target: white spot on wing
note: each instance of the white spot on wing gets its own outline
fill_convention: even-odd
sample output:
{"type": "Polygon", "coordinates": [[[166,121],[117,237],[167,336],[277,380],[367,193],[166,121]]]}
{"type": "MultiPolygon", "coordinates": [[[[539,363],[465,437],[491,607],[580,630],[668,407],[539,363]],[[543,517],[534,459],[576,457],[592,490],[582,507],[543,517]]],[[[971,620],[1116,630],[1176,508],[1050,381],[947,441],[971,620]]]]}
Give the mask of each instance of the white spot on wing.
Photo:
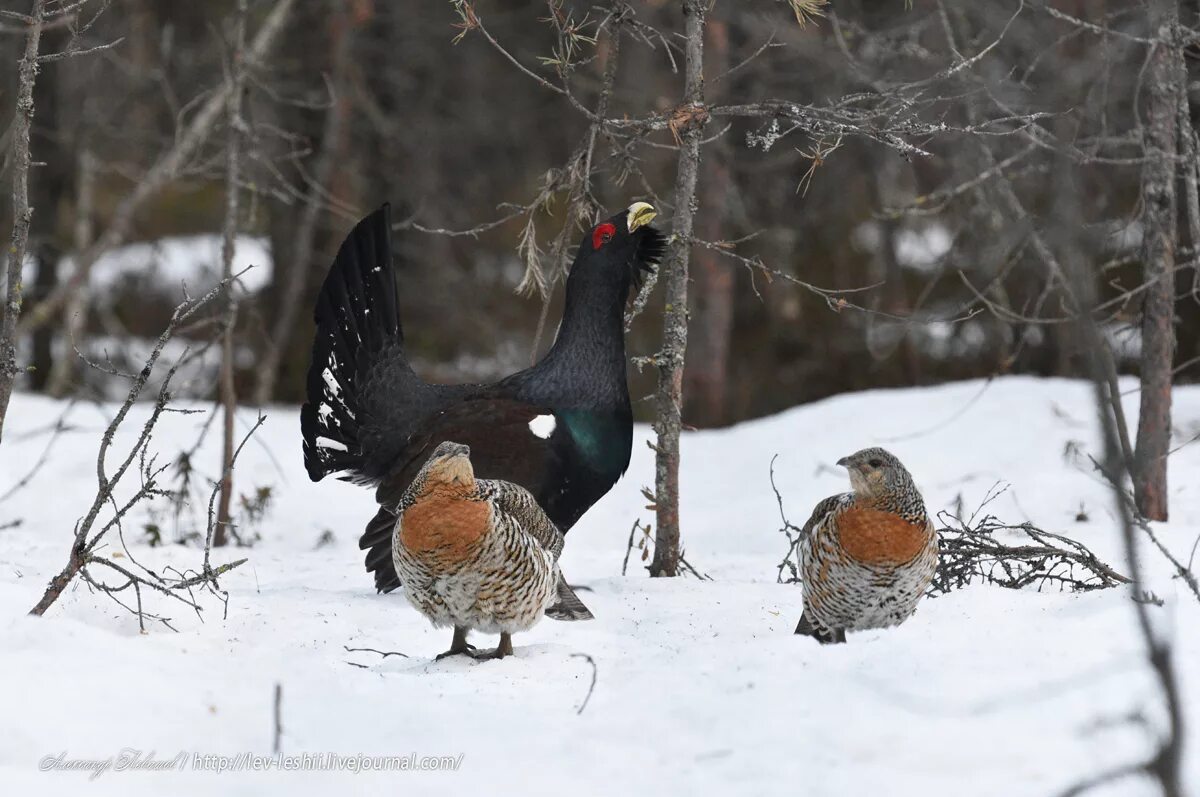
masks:
{"type": "Polygon", "coordinates": [[[531,432],[536,436],[542,439],[548,439],[553,433],[556,427],[556,420],[554,414],[540,415],[531,420],[528,425],[531,432]]]}
{"type": "Polygon", "coordinates": [[[334,398],[339,398],[341,394],[342,389],[333,372],[328,366],[322,370],[321,375],[326,387],[334,398]]]}
{"type": "Polygon", "coordinates": [[[321,436],[316,438],[316,444],[318,448],[329,449],[341,451],[348,451],[347,446],[339,441],[334,440],[326,437],[321,436]]]}

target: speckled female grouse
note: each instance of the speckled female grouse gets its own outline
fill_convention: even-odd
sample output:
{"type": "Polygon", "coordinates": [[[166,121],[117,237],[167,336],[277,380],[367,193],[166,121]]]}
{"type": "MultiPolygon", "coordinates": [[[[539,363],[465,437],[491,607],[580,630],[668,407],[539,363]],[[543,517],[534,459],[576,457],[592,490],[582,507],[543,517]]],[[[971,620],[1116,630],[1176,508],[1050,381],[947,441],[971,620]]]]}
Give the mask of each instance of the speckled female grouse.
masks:
{"type": "Polygon", "coordinates": [[[338,471],[351,481],[377,485],[376,498],[380,508],[359,541],[378,590],[388,592],[399,586],[392,555],[394,508],[436,445],[449,439],[470,446],[475,472],[482,478],[508,481],[527,489],[563,534],[612,487],[628,467],[632,445],[632,415],[627,382],[623,327],[624,308],[631,291],[664,254],[666,238],[649,224],[656,212],[649,204],[640,201],[585,233],[567,279],[564,315],[553,346],[538,364],[492,384],[434,385],[422,381],[408,364],[397,307],[395,277],[391,260],[389,209],[385,206],[359,223],[341,246],[319,297],[315,313],[317,328],[301,420],[306,468],[312,481],[338,471]]]}
{"type": "Polygon", "coordinates": [[[812,636],[823,643],[846,642],[846,631],[895,626],[911,616],[935,573],[938,560],[938,540],[922,498],[907,470],[897,458],[882,448],[866,448],[837,462],[848,469],[853,492],[832,496],[819,503],[802,531],[800,546],[804,609],[795,633],[812,636]]]}
{"type": "Polygon", "coordinates": [[[511,634],[531,628],[545,615],[562,620],[592,620],[592,615],[562,578],[557,562],[565,539],[526,490],[509,482],[475,479],[469,447],[452,442],[440,443],[406,490],[397,507],[392,546],[393,562],[408,600],[438,627],[454,626],[452,647],[437,658],[461,653],[477,658],[501,658],[512,653],[511,634]],[[477,652],[466,643],[469,630],[501,634],[499,646],[493,651],[477,652]]]}

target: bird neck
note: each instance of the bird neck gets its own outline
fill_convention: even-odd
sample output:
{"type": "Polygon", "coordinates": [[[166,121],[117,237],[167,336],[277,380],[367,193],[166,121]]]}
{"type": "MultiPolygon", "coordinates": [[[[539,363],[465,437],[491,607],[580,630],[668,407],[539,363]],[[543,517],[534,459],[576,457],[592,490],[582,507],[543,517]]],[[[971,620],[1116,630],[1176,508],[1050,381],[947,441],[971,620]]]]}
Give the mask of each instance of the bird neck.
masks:
{"type": "Polygon", "coordinates": [[[918,492],[914,488],[897,490],[893,489],[878,491],[855,490],[855,503],[861,506],[897,515],[912,523],[922,523],[926,521],[927,515],[923,501],[918,492]]]}
{"type": "Polygon", "coordinates": [[[577,279],[568,279],[563,317],[553,345],[536,368],[550,387],[564,379],[590,399],[586,403],[608,404],[629,402],[626,374],[623,286],[580,273],[577,279]]]}

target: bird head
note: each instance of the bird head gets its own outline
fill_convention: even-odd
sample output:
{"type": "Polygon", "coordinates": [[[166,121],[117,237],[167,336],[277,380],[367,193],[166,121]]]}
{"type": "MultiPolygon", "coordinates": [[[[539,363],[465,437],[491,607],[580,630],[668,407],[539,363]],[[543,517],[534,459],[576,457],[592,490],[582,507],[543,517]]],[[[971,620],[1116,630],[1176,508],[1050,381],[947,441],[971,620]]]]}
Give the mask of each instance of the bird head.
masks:
{"type": "Polygon", "coordinates": [[[592,282],[598,280],[620,286],[622,303],[627,302],[631,291],[639,290],[645,274],[651,272],[663,257],[666,247],[666,236],[649,224],[658,213],[653,206],[645,202],[634,202],[628,208],[597,224],[586,232],[580,243],[568,282],[592,282]]]}
{"type": "Polygon", "coordinates": [[[882,448],[874,447],[864,449],[838,460],[837,464],[844,467],[848,470],[852,488],[856,494],[864,498],[878,498],[915,488],[910,475],[906,469],[894,455],[882,448]]]}
{"type": "Polygon", "coordinates": [[[470,449],[467,445],[446,441],[437,446],[423,467],[420,476],[426,490],[436,486],[446,486],[470,488],[476,483],[470,456],[470,449]]]}

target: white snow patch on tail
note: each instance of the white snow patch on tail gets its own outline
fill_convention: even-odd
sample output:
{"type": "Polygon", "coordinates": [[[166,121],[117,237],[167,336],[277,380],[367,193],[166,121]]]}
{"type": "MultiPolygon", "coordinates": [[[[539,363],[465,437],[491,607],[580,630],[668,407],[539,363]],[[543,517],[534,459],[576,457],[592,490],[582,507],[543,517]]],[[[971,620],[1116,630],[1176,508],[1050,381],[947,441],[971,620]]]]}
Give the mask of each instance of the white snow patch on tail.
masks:
{"type": "Polygon", "coordinates": [[[536,436],[542,439],[548,439],[553,433],[556,427],[556,417],[552,414],[540,415],[531,420],[528,425],[531,432],[536,436]]]}

